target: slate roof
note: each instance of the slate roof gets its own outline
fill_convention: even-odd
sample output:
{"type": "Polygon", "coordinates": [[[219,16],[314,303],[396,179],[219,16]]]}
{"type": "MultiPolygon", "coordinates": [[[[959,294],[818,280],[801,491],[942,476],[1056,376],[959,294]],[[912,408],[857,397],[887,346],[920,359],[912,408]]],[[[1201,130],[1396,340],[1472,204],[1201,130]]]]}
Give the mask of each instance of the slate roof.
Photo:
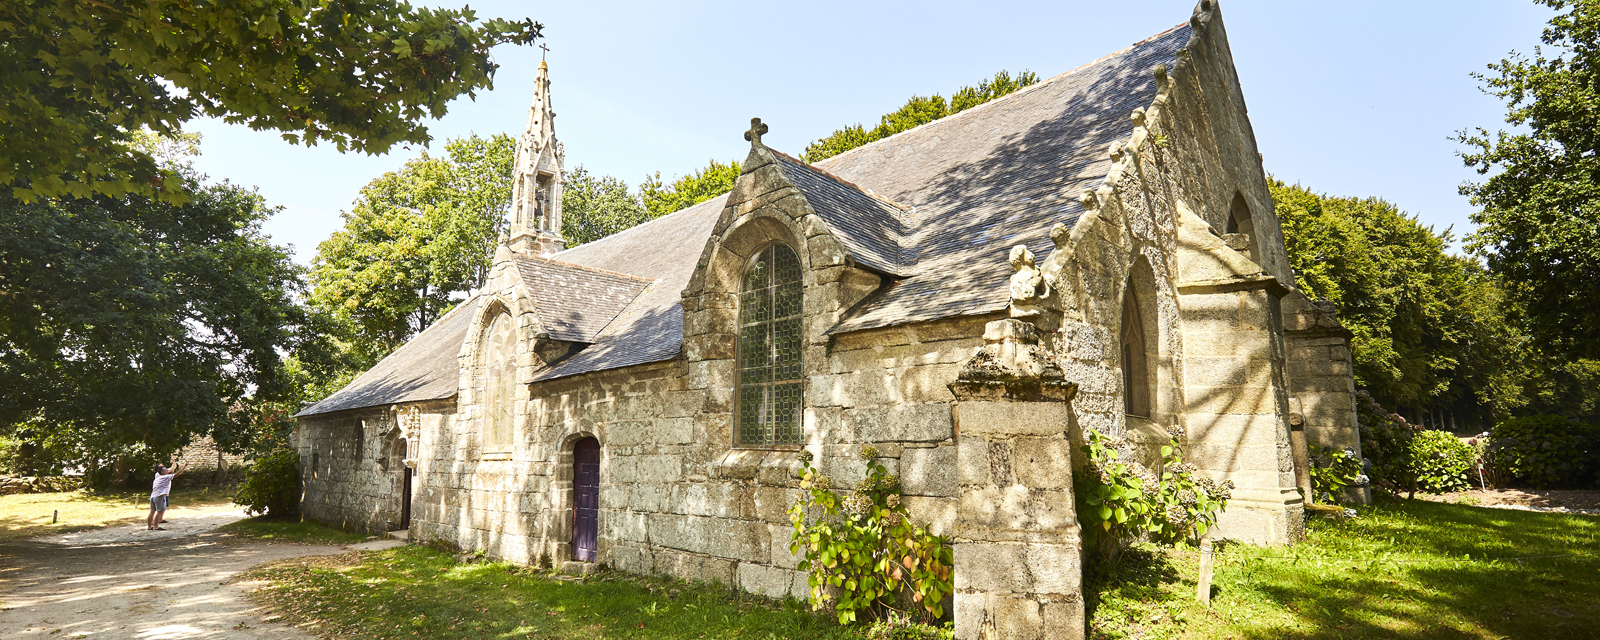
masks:
{"type": "Polygon", "coordinates": [[[591,343],[620,312],[652,283],[651,279],[539,257],[517,256],[513,260],[534,300],[535,310],[544,329],[552,339],[576,342],[591,343]]]}
{"type": "MultiPolygon", "coordinates": [[[[1026,243],[1041,262],[1053,247],[1047,233],[1054,223],[1074,224],[1083,211],[1077,196],[1098,186],[1110,169],[1109,145],[1132,134],[1131,110],[1150,105],[1157,92],[1152,70],[1157,64],[1175,65],[1176,52],[1190,40],[1191,28],[1184,24],[1097,61],[996,100],[819,162],[815,167],[778,153],[781,166],[859,264],[895,277],[831,331],[835,333],[1002,310],[1008,302],[1009,248],[1026,243]]],[[[727,198],[723,195],[603,239],[555,254],[553,260],[519,259],[518,266],[553,337],[589,343],[575,355],[534,373],[536,381],[672,359],[681,352],[683,316],[680,299],[727,198]]],[[[471,314],[456,310],[341,391],[297,415],[452,396],[458,383],[456,360],[471,314]]]]}
{"type": "Polygon", "coordinates": [[[843,246],[862,266],[894,276],[908,276],[916,260],[916,248],[904,246],[909,214],[897,204],[784,154],[775,153],[783,172],[797,187],[819,216],[825,220],[843,246]]]}
{"type": "Polygon", "coordinates": [[[1098,187],[1110,168],[1109,145],[1132,135],[1131,111],[1151,104],[1157,91],[1152,71],[1157,64],[1176,65],[1176,52],[1190,40],[1191,27],[1182,25],[1087,65],[979,106],[819,162],[817,167],[913,209],[916,224],[907,231],[907,242],[921,251],[911,276],[888,285],[834,329],[834,333],[1001,310],[1009,302],[1006,282],[1012,273],[1006,255],[1012,245],[1025,243],[1041,262],[1053,247],[1047,233],[1057,221],[1071,226],[1083,212],[1077,198],[1087,188],[1098,187]]]}
{"type": "Polygon", "coordinates": [[[468,299],[336,393],[300,411],[295,417],[329,413],[337,411],[407,402],[443,399],[456,395],[459,382],[458,356],[478,305],[477,298],[468,299]]]}
{"type": "Polygon", "coordinates": [[[555,260],[642,277],[655,278],[654,282],[628,304],[588,346],[552,367],[535,371],[534,380],[542,380],[669,359],[678,356],[682,343],[682,319],[681,294],[692,277],[700,256],[725,204],[726,194],[597,241],[553,254],[555,260]]]}

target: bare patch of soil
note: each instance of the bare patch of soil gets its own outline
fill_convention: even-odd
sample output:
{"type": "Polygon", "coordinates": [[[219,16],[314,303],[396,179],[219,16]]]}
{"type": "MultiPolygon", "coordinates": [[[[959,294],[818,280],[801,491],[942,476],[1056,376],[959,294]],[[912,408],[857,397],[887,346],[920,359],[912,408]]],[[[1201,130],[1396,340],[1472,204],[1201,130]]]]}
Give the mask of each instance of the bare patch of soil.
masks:
{"type": "Polygon", "coordinates": [[[1540,511],[1588,513],[1600,513],[1600,490],[1549,490],[1490,488],[1440,494],[1417,494],[1418,498],[1437,502],[1492,507],[1519,507],[1540,511]]]}
{"type": "Polygon", "coordinates": [[[215,527],[244,517],[238,507],[170,512],[166,531],[146,531],[143,524],[26,540],[0,542],[0,637],[11,639],[48,638],[138,638],[142,640],[169,640],[199,638],[281,639],[312,639],[306,631],[270,621],[245,595],[258,585],[232,579],[255,565],[301,556],[338,554],[362,546],[350,547],[266,543],[242,540],[214,531],[215,527]]]}

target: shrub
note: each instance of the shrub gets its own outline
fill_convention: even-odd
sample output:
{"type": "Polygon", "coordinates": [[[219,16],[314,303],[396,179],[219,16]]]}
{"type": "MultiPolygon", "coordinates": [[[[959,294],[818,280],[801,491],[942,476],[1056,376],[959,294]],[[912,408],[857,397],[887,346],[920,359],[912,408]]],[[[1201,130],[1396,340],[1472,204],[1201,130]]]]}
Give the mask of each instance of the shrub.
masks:
{"type": "Polygon", "coordinates": [[[1308,447],[1312,464],[1309,470],[1312,482],[1313,502],[1328,504],[1337,504],[1343,501],[1347,488],[1364,486],[1368,484],[1369,478],[1363,471],[1363,462],[1356,455],[1353,449],[1341,450],[1312,443],[1308,447]]]}
{"type": "Polygon", "coordinates": [[[1465,490],[1471,487],[1468,474],[1474,467],[1476,457],[1472,448],[1448,432],[1433,430],[1424,430],[1416,433],[1411,443],[1412,473],[1416,479],[1416,489],[1432,493],[1442,493],[1465,490]]]}
{"type": "Polygon", "coordinates": [[[831,601],[841,625],[859,620],[858,612],[881,619],[898,596],[907,595],[920,607],[924,623],[943,617],[943,599],[953,592],[953,552],[947,539],[914,524],[901,500],[900,480],[876,461],[877,450],[870,446],[862,448],[861,456],[868,464],[867,475],[846,498],[831,490],[832,479],[811,466],[811,452],[802,452],[801,497],[787,509],[793,526],[791,552],[804,556],[798,568],[809,573],[812,606],[819,611],[831,601]]]}
{"type": "Polygon", "coordinates": [[[1102,558],[1115,562],[1128,545],[1141,536],[1167,546],[1184,539],[1199,540],[1215,522],[1230,496],[1233,485],[1231,481],[1217,483],[1208,477],[1198,476],[1196,466],[1182,461],[1182,453],[1177,441],[1178,431],[1160,451],[1164,461],[1159,475],[1137,463],[1122,460],[1135,445],[1122,438],[1105,436],[1094,430],[1085,430],[1086,444],[1081,448],[1089,460],[1087,473],[1075,474],[1077,509],[1087,545],[1099,551],[1102,558]]]}
{"type": "Polygon", "coordinates": [[[1498,476],[1539,488],[1587,486],[1595,483],[1600,475],[1600,427],[1550,415],[1540,415],[1507,420],[1492,427],[1485,451],[1485,462],[1498,476]]]}
{"type": "Polygon", "coordinates": [[[1364,389],[1356,392],[1357,416],[1366,472],[1373,487],[1394,494],[1410,490],[1416,478],[1412,462],[1412,441],[1418,429],[1403,418],[1381,406],[1364,389]]]}
{"type": "Polygon", "coordinates": [[[267,514],[273,516],[287,516],[297,512],[301,490],[301,482],[299,470],[299,456],[297,450],[283,449],[258,458],[254,463],[234,499],[235,503],[244,506],[250,515],[267,514]]]}

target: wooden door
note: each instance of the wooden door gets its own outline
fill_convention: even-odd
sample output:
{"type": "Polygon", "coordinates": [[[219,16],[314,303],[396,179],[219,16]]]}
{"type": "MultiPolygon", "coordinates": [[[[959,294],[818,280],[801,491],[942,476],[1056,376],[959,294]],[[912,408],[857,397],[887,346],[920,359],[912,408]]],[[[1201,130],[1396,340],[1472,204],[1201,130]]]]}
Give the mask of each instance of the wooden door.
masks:
{"type": "Polygon", "coordinates": [[[596,557],[600,448],[598,441],[593,438],[583,438],[574,445],[573,457],[574,479],[574,523],[573,536],[574,560],[593,563],[596,557]]]}

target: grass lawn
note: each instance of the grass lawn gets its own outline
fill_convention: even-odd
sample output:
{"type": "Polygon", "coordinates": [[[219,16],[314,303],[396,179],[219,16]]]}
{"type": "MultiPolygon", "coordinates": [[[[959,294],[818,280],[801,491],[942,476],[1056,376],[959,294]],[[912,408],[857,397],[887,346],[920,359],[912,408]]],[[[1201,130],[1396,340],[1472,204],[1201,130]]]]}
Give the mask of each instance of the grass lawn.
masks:
{"type": "Polygon", "coordinates": [[[368,539],[368,535],[348,532],[315,523],[260,516],[241,520],[218,527],[216,531],[240,538],[283,543],[343,545],[363,542],[368,539]]]}
{"type": "Polygon", "coordinates": [[[1600,554],[1600,517],[1529,512],[1414,501],[1362,508],[1360,516],[1344,523],[1313,517],[1305,542],[1285,549],[1232,545],[1218,550],[1214,569],[1212,610],[1194,601],[1198,558],[1194,549],[1134,552],[1115,573],[1091,573],[1086,601],[1092,606],[1093,638],[1420,638],[1551,639],[1600,637],[1600,554]]]}
{"type": "Polygon", "coordinates": [[[777,604],[717,587],[607,573],[581,580],[565,580],[505,563],[458,564],[450,553],[416,545],[382,551],[302,558],[254,569],[240,579],[272,581],[252,596],[289,622],[312,630],[320,636],[338,638],[519,638],[595,640],[601,638],[697,639],[767,638],[856,639],[862,635],[808,611],[805,605],[794,602],[777,604]]]}
{"type": "MultiPolygon", "coordinates": [[[[93,493],[81,491],[0,496],[0,541],[79,531],[108,526],[143,522],[149,513],[149,489],[115,493],[93,493]],[[57,523],[51,524],[54,511],[60,511],[57,523]]],[[[197,507],[231,504],[233,494],[230,490],[211,488],[191,488],[172,491],[168,507],[197,507]]]]}

